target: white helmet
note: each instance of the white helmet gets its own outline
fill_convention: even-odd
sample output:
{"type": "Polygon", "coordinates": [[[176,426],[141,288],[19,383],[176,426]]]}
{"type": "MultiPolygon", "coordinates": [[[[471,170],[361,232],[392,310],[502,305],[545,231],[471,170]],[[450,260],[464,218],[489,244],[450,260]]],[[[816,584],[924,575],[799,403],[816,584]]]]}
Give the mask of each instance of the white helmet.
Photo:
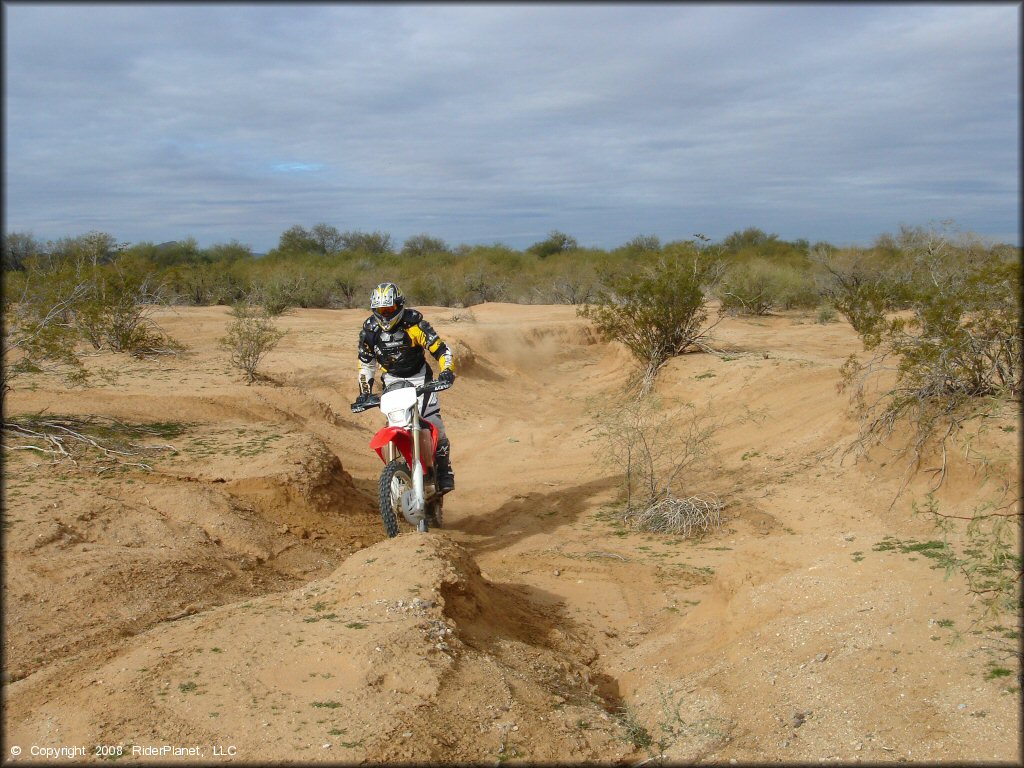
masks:
{"type": "Polygon", "coordinates": [[[391,330],[399,323],[404,313],[405,298],[398,286],[390,282],[385,282],[376,286],[371,295],[370,308],[380,327],[385,330],[391,330]]]}

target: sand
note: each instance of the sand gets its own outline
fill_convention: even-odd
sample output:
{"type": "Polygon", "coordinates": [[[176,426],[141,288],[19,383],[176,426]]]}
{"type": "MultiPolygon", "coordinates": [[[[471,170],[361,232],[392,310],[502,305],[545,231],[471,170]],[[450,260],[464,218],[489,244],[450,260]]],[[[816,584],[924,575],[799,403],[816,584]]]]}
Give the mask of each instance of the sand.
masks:
{"type": "MultiPolygon", "coordinates": [[[[441,397],[457,481],[441,529],[386,539],[375,504],[381,460],[367,447],[381,414],[350,414],[356,375],[354,346],[364,311],[295,310],[278,321],[288,334],[259,367],[266,380],[248,387],[217,344],[230,318],[225,307],[167,309],[155,316],[163,330],[190,346],[186,354],[143,360],[102,352],[88,366],[117,370],[116,380],[74,390],[47,375],[21,379],[7,400],[8,415],[47,413],[187,424],[175,438],[153,438],[146,465],[109,469],[90,461],[52,465],[32,450],[4,453],[4,758],[14,762],[95,760],[96,745],[141,762],[652,762],[1021,761],[1016,663],[999,657],[963,578],[906,545],[941,539],[926,516],[912,514],[934,475],[924,472],[897,498],[905,464],[875,450],[872,461],[843,453],[858,430],[846,394],[837,391],[839,365],[862,347],[846,322],[820,325],[803,313],[727,318],[715,329],[714,344],[726,354],[690,353],[667,364],[655,390],[665,403],[691,403],[716,424],[713,455],[685,475],[685,492],[715,496],[724,503],[722,527],[694,539],[629,530],[616,517],[621,474],[600,461],[607,448],[595,439],[594,410],[611,404],[633,362],[621,345],[605,343],[570,307],[485,304],[467,309],[421,308],[456,353],[459,378],[441,397]]],[[[955,454],[937,500],[960,514],[993,495],[999,478],[1017,485],[1018,416],[1008,408],[971,445],[991,459],[987,480],[955,454]]],[[[659,436],[670,448],[680,431],[670,425],[659,436]]]]}

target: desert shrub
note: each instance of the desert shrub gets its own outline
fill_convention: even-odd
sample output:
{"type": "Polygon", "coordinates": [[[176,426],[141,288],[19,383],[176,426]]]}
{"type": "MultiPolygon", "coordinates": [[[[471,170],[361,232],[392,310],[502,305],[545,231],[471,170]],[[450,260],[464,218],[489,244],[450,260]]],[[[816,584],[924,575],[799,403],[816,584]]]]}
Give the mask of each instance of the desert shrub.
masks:
{"type": "MultiPolygon", "coordinates": [[[[914,438],[899,451],[911,454],[910,472],[917,469],[926,446],[937,436],[940,447],[987,398],[1021,400],[1024,365],[1020,319],[1021,263],[1006,260],[996,251],[971,240],[956,242],[933,232],[916,231],[916,237],[901,242],[903,257],[893,270],[891,281],[879,280],[874,289],[876,300],[862,304],[859,332],[869,357],[863,361],[852,355],[842,367],[843,386],[852,390],[854,403],[863,421],[857,445],[883,443],[903,421],[911,426],[914,438]],[[885,312],[885,307],[900,303],[907,311],[885,312]]],[[[944,458],[938,482],[946,476],[944,458]]]]}
{"type": "Polygon", "coordinates": [[[762,258],[754,258],[732,264],[725,273],[716,291],[724,310],[752,315],[765,315],[775,309],[811,308],[819,305],[820,297],[813,281],[806,272],[784,264],[771,262],[762,258]]]}
{"type": "Polygon", "coordinates": [[[914,505],[915,512],[927,515],[946,536],[946,545],[943,549],[939,561],[947,570],[960,572],[967,582],[969,591],[976,599],[980,614],[979,619],[995,618],[1016,612],[1020,605],[1022,578],[1024,574],[1019,546],[1022,524],[1021,512],[1012,510],[1014,503],[1002,505],[990,501],[978,505],[966,515],[958,515],[942,510],[934,495],[929,494],[922,506],[914,505]],[[956,549],[948,543],[951,534],[962,520],[968,521],[964,529],[965,543],[963,547],[956,549]]]}
{"type": "Polygon", "coordinates": [[[579,248],[578,242],[575,238],[560,231],[555,230],[549,233],[546,239],[533,244],[527,250],[528,253],[533,254],[542,259],[546,258],[555,254],[575,250],[579,248]]]}
{"type": "Polygon", "coordinates": [[[555,255],[519,270],[511,276],[510,294],[514,296],[517,303],[582,305],[589,302],[596,293],[599,282],[592,251],[575,251],[555,255]]]}
{"type": "Polygon", "coordinates": [[[771,284],[773,267],[762,261],[754,261],[732,266],[725,274],[716,292],[723,310],[753,315],[763,315],[768,313],[775,304],[773,288],[771,284]]]}
{"type": "Polygon", "coordinates": [[[506,301],[508,297],[508,282],[484,270],[477,270],[465,275],[463,282],[463,297],[461,303],[467,306],[480,303],[506,301]]]}
{"type": "Polygon", "coordinates": [[[819,307],[816,319],[818,323],[823,325],[835,322],[837,315],[835,308],[831,303],[826,303],[819,307]]]}
{"type": "Polygon", "coordinates": [[[82,333],[74,321],[76,311],[89,294],[88,281],[77,279],[71,269],[49,269],[29,258],[25,272],[16,276],[6,275],[2,298],[3,304],[2,363],[0,367],[0,392],[4,398],[13,387],[13,382],[23,374],[49,371],[62,375],[74,384],[84,382],[88,376],[76,349],[82,333]]]}
{"type": "Polygon", "coordinates": [[[11,232],[4,235],[2,258],[2,268],[5,273],[14,270],[23,270],[29,259],[38,257],[44,251],[44,245],[35,238],[31,233],[17,232],[11,232]]]}
{"type": "Polygon", "coordinates": [[[603,338],[623,343],[642,364],[642,370],[632,385],[639,388],[641,398],[649,392],[660,369],[671,357],[682,354],[691,347],[700,345],[713,325],[707,325],[708,314],[702,284],[715,271],[715,260],[695,249],[691,254],[666,253],[653,263],[629,272],[607,275],[593,302],[577,308],[577,314],[592,321],[603,338]]]}
{"type": "Polygon", "coordinates": [[[368,280],[364,279],[349,265],[342,265],[332,270],[327,277],[327,289],[329,293],[328,306],[332,307],[351,308],[363,306],[367,300],[372,289],[368,280]]]}
{"type": "Polygon", "coordinates": [[[714,447],[713,438],[718,426],[708,413],[700,413],[690,404],[668,409],[657,399],[652,397],[640,400],[625,398],[610,405],[605,401],[591,409],[594,425],[594,433],[601,459],[612,471],[621,472],[625,506],[620,518],[629,526],[643,530],[690,535],[720,525],[722,504],[712,495],[698,496],[680,493],[680,486],[691,479],[694,469],[709,458],[714,447]],[[673,439],[664,439],[670,433],[673,439]]]}
{"type": "Polygon", "coordinates": [[[451,249],[443,239],[431,236],[424,233],[410,237],[404,241],[401,251],[402,256],[418,258],[443,253],[450,253],[451,249]]]}
{"type": "Polygon", "coordinates": [[[631,259],[659,253],[662,248],[661,240],[655,235],[638,235],[629,241],[616,250],[616,253],[631,259]]]}
{"type": "Polygon", "coordinates": [[[877,250],[870,251],[825,249],[816,248],[811,255],[811,261],[817,270],[818,291],[851,325],[857,333],[864,337],[873,337],[880,329],[879,324],[887,311],[894,309],[898,303],[898,297],[894,288],[895,282],[892,272],[893,259],[887,259],[877,250]]]}
{"type": "Polygon", "coordinates": [[[48,371],[60,374],[73,383],[83,383],[89,378],[81,360],[80,344],[86,343],[94,349],[108,348],[114,351],[142,355],[179,352],[184,346],[162,333],[152,317],[153,312],[165,302],[161,290],[154,285],[154,276],[144,260],[117,254],[108,257],[95,247],[107,241],[103,237],[90,235],[84,238],[70,238],[45,256],[29,258],[20,272],[5,276],[4,306],[3,388],[5,393],[11,388],[11,380],[24,373],[48,371]]]}
{"type": "Polygon", "coordinates": [[[538,303],[568,304],[577,306],[587,304],[594,296],[597,290],[596,277],[582,272],[576,272],[558,278],[545,288],[536,288],[538,295],[542,300],[538,303]]]}
{"type": "Polygon", "coordinates": [[[96,349],[107,347],[113,351],[129,353],[138,356],[176,352],[184,349],[182,345],[162,332],[151,316],[157,308],[166,304],[163,289],[145,263],[127,257],[93,272],[86,297],[75,309],[75,322],[85,339],[96,349]]]}
{"type": "Polygon", "coordinates": [[[339,234],[339,249],[349,252],[372,256],[390,255],[394,253],[391,235],[381,231],[367,232],[352,230],[339,234]]]}
{"type": "Polygon", "coordinates": [[[242,299],[248,290],[249,282],[249,275],[253,268],[250,264],[239,260],[227,260],[213,263],[200,263],[176,266],[163,273],[163,281],[169,300],[180,304],[202,306],[223,304],[230,305],[242,299]]]}
{"type": "Polygon", "coordinates": [[[228,327],[227,335],[220,340],[221,346],[228,351],[230,364],[242,370],[249,386],[257,377],[257,368],[261,360],[276,347],[284,333],[276,327],[273,319],[263,307],[249,302],[241,302],[233,306],[232,313],[233,318],[228,327]]]}

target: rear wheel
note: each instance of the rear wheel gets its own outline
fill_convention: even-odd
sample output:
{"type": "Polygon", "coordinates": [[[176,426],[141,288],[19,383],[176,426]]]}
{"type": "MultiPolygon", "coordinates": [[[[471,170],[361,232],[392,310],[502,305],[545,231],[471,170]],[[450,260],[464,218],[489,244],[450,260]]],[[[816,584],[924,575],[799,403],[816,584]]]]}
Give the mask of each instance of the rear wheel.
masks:
{"type": "Polygon", "coordinates": [[[401,494],[413,486],[408,467],[402,459],[395,459],[386,465],[380,476],[379,487],[379,507],[386,534],[390,537],[398,536],[398,518],[401,514],[401,494]]]}

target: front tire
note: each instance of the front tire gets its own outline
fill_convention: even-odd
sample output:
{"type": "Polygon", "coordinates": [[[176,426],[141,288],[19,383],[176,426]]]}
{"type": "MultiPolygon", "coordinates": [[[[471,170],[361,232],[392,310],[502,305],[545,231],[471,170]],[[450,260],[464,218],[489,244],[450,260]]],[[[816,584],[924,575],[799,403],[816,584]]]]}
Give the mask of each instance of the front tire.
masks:
{"type": "Polygon", "coordinates": [[[398,517],[401,513],[401,497],[403,492],[412,487],[412,481],[408,467],[402,459],[395,459],[386,465],[380,476],[379,487],[379,507],[385,531],[388,537],[394,537],[398,535],[398,517]]]}

